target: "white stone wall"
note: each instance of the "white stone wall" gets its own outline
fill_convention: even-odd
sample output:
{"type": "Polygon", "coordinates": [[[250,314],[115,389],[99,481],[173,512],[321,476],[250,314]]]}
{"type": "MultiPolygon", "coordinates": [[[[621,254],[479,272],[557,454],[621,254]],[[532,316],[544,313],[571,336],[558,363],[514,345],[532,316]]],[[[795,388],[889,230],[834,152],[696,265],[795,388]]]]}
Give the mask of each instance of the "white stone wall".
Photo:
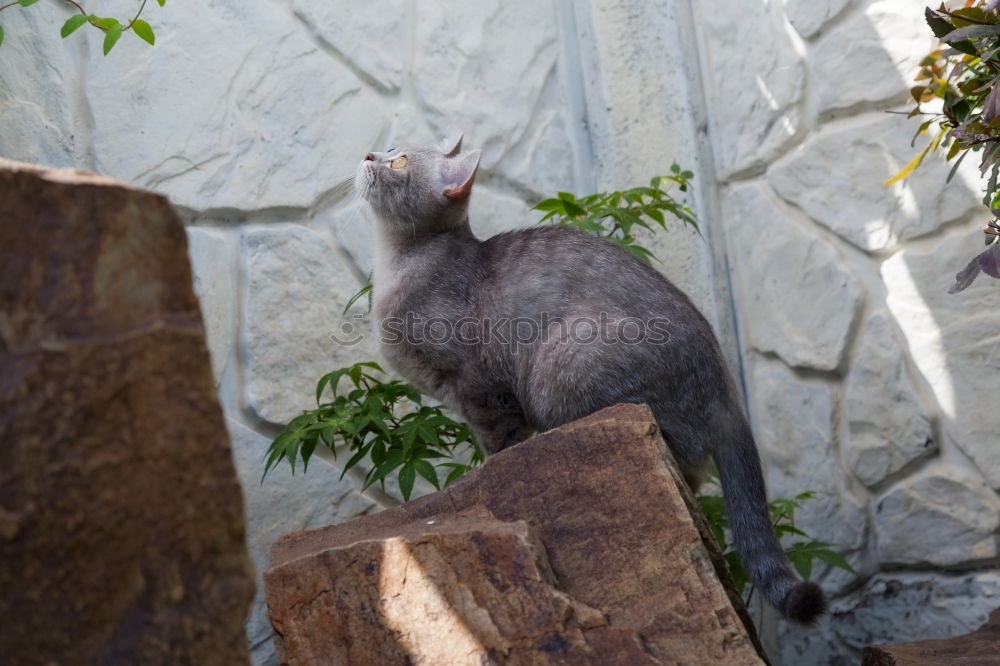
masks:
{"type": "MultiPolygon", "coordinates": [[[[370,343],[341,348],[329,338],[342,324],[341,309],[371,269],[370,223],[364,211],[332,189],[368,150],[408,141],[434,142],[464,130],[467,145],[486,149],[471,213],[474,226],[483,236],[535,222],[529,205],[558,190],[589,191],[644,182],[677,160],[697,173],[689,200],[700,216],[703,236],[678,227],[652,241],[664,272],[691,294],[716,327],[733,370],[742,378],[773,495],[820,494],[802,513],[802,528],[845,549],[862,578],[820,568],[817,573],[834,599],[834,615],[816,630],[789,629],[766,614],[763,627],[771,652],[783,664],[855,663],[862,643],[953,634],[973,629],[1000,600],[997,544],[1000,412],[988,401],[997,386],[1000,291],[985,278],[959,297],[945,294],[952,275],[978,250],[978,183],[972,160],[948,188],[943,163],[924,167],[908,182],[888,188],[881,184],[911,158],[914,124],[883,110],[903,108],[915,61],[931,44],[918,7],[904,0],[794,0],[741,3],[716,0],[389,0],[369,3],[323,0],[173,2],[147,10],[159,36],[154,49],[127,34],[107,59],[87,30],[63,42],[56,33],[68,11],[56,0],[2,13],[8,40],[0,50],[0,156],[93,169],[166,194],[185,218],[214,367],[245,492],[250,548],[259,568],[274,537],[292,530],[349,519],[395,502],[389,494],[358,494],[356,480],[321,462],[294,478],[282,468],[261,484],[262,455],[281,424],[311,402],[313,382],[334,367],[374,356],[370,343]]],[[[259,594],[248,628],[256,664],[274,663],[269,629],[259,594]]],[[[133,1],[113,0],[101,5],[127,13],[133,1]]]]}
{"type": "Polygon", "coordinates": [[[1000,471],[1000,413],[993,398],[1000,383],[1000,287],[985,280],[963,295],[947,295],[954,274],[981,248],[985,212],[979,205],[981,184],[971,157],[949,187],[944,184],[950,165],[934,158],[906,182],[888,187],[883,184],[924,146],[909,144],[919,123],[885,111],[910,109],[906,101],[919,58],[934,46],[919,6],[906,0],[773,0],[747,3],[692,2],[727,253],[752,420],[764,457],[772,496],[816,490],[820,498],[805,505],[799,527],[842,548],[862,577],[820,567],[817,575],[833,598],[831,618],[815,629],[790,628],[767,614],[764,640],[780,664],[856,664],[864,643],[905,641],[963,633],[975,629],[1000,602],[997,573],[1000,471]]]}

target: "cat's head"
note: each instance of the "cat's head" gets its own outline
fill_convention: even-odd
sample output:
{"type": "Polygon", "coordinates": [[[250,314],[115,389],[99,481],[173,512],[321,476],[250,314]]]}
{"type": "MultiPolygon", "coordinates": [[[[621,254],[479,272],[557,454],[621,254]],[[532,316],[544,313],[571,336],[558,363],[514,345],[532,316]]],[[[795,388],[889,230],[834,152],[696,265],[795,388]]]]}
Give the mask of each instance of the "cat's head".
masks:
{"type": "Polygon", "coordinates": [[[437,231],[457,227],[467,220],[468,203],[480,161],[481,150],[474,150],[461,155],[462,137],[449,147],[443,150],[431,147],[412,146],[368,153],[357,169],[355,186],[369,202],[382,223],[408,231],[418,230],[437,231]]]}

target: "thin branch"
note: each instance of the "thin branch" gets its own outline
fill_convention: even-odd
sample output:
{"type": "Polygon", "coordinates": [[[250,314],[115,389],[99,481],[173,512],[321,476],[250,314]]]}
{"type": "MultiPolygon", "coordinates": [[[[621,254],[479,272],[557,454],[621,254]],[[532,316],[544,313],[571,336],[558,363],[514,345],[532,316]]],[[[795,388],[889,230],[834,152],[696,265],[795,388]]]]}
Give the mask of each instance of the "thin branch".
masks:
{"type": "Polygon", "coordinates": [[[70,4],[71,4],[77,8],[79,12],[85,15],[88,15],[86,11],[84,9],[79,3],[74,0],[64,0],[70,4]]]}
{"type": "MultiPolygon", "coordinates": [[[[92,19],[89,17],[91,16],[77,0],[63,0],[72,5],[83,15],[88,17],[88,23],[102,31],[107,32],[108,29],[99,25],[92,19]]],[[[131,29],[142,13],[147,3],[147,0],[143,0],[139,10],[129,23],[123,28],[123,33],[131,29]]],[[[18,4],[16,1],[10,4],[18,4]]],[[[0,7],[1,10],[7,7],[0,7]]]]}
{"type": "Polygon", "coordinates": [[[137,13],[129,23],[123,30],[123,32],[131,29],[134,24],[142,13],[146,5],[147,0],[143,0],[141,5],[137,13]]]}
{"type": "Polygon", "coordinates": [[[978,25],[995,25],[988,22],[975,20],[970,18],[966,16],[959,15],[947,10],[940,10],[940,9],[935,11],[954,18],[978,25]]]}

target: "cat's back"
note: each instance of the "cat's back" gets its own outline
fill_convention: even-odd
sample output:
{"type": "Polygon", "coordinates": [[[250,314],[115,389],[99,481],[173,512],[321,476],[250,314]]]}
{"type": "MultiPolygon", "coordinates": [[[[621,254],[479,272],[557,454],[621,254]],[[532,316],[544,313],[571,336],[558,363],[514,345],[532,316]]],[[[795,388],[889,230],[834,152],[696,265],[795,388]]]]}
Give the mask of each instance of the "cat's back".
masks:
{"type": "Polygon", "coordinates": [[[538,307],[553,307],[573,303],[600,305],[615,304],[641,315],[653,310],[662,313],[690,313],[698,319],[703,319],[686,295],[654,268],[614,242],[565,226],[546,226],[523,229],[499,234],[482,242],[483,259],[490,267],[494,288],[511,299],[531,300],[538,307]]]}

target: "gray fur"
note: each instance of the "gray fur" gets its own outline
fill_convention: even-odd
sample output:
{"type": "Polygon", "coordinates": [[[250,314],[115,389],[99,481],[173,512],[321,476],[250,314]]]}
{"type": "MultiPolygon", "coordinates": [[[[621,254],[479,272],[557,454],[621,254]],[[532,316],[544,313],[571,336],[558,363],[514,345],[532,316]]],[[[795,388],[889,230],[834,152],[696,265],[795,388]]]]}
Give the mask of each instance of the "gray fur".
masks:
{"type": "MultiPolygon", "coordinates": [[[[358,168],[356,181],[378,216],[374,311],[381,325],[405,319],[408,314],[443,321],[540,321],[544,315],[567,323],[605,313],[615,322],[631,316],[640,321],[667,320],[668,341],[628,344],[612,340],[586,344],[573,339],[562,324],[515,345],[513,324],[498,327],[508,340],[472,343],[461,339],[380,344],[388,363],[410,381],[464,416],[489,454],[526,439],[533,431],[550,429],[617,403],[647,403],[688,483],[697,490],[711,454],[718,465],[737,550],[751,577],[772,604],[790,618],[809,623],[824,610],[820,588],[797,580],[773,533],[757,451],[735,387],[709,323],[685,295],[658,272],[614,243],[564,227],[539,227],[506,233],[481,241],[474,237],[468,224],[468,197],[479,159],[479,152],[459,154],[461,140],[450,150],[416,147],[371,154],[358,168]],[[409,160],[405,168],[393,169],[388,165],[401,154],[409,160]]],[[[416,335],[415,324],[402,332],[416,335]]]]}

